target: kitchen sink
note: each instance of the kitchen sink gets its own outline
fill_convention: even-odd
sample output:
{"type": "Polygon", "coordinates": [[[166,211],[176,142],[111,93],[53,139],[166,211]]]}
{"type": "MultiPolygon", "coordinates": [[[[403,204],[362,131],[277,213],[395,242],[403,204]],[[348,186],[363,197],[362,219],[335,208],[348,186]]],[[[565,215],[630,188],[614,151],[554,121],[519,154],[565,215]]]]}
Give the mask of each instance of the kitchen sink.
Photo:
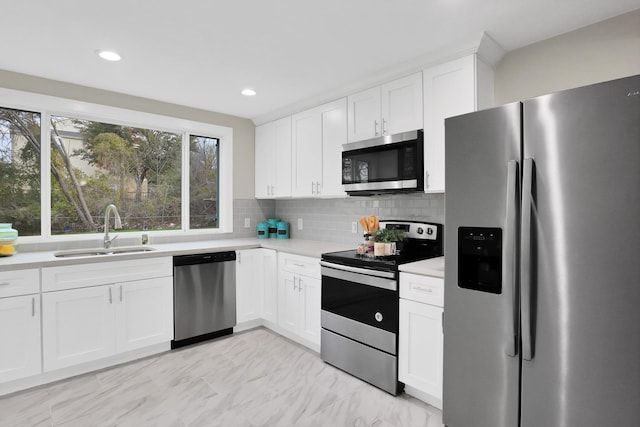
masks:
{"type": "Polygon", "coordinates": [[[59,258],[80,257],[95,256],[121,254],[155,251],[154,247],[142,246],[129,246],[110,248],[106,249],[106,248],[79,249],[59,251],[54,253],[54,256],[59,258]]]}

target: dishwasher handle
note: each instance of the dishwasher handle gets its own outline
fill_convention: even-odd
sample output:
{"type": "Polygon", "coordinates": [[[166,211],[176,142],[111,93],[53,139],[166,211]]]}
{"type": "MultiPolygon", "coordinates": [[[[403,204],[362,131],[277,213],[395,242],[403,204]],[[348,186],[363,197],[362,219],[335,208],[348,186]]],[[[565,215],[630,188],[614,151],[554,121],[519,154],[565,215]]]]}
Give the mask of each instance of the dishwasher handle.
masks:
{"type": "Polygon", "coordinates": [[[220,252],[197,254],[178,256],[173,256],[173,263],[174,267],[212,263],[234,261],[236,260],[236,251],[223,251],[225,252],[220,252]]]}

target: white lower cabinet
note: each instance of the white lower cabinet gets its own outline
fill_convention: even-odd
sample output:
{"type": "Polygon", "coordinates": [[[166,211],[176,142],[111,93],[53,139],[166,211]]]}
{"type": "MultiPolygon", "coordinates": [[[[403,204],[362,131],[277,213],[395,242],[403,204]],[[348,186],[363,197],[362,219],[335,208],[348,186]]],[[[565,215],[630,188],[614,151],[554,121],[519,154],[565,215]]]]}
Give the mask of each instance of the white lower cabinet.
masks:
{"type": "Polygon", "coordinates": [[[172,339],[172,294],[173,282],[171,277],[161,277],[118,284],[43,293],[43,315],[44,371],[50,371],[111,356],[115,354],[169,341],[172,339]]]}
{"type": "Polygon", "coordinates": [[[116,352],[121,352],[133,350],[160,343],[170,341],[173,337],[173,303],[172,299],[173,285],[173,277],[162,277],[137,281],[118,285],[118,300],[115,305],[116,311],[116,352]]]}
{"type": "Polygon", "coordinates": [[[45,372],[56,370],[150,346],[170,342],[173,336],[173,285],[171,256],[146,260],[121,261],[43,268],[42,320],[43,330],[43,367],[45,372]]]}
{"type": "Polygon", "coordinates": [[[442,408],[443,336],[443,307],[431,304],[439,304],[444,279],[401,273],[400,278],[399,358],[398,364],[399,380],[407,386],[407,393],[412,394],[416,397],[438,408],[442,408]]]}
{"type": "Polygon", "coordinates": [[[314,349],[319,350],[320,342],[320,324],[321,290],[320,268],[318,259],[285,253],[279,253],[278,258],[278,326],[297,337],[301,338],[302,342],[314,349]]]}
{"type": "Polygon", "coordinates": [[[236,266],[236,311],[238,324],[263,319],[275,323],[277,310],[277,288],[276,251],[269,249],[250,249],[237,251],[236,266]]]}
{"type": "Polygon", "coordinates": [[[264,290],[263,297],[262,318],[267,321],[274,323],[277,323],[277,251],[270,249],[260,249],[262,256],[262,274],[264,290]]]}
{"type": "Polygon", "coordinates": [[[236,263],[236,319],[238,324],[259,319],[261,316],[261,308],[262,296],[264,292],[262,281],[261,269],[262,263],[262,254],[260,249],[237,250],[236,263]]]}
{"type": "Polygon", "coordinates": [[[41,372],[40,309],[40,295],[25,295],[0,299],[0,342],[2,346],[0,353],[0,383],[36,375],[41,372]]]}
{"type": "Polygon", "coordinates": [[[113,286],[100,286],[47,293],[43,294],[43,330],[44,372],[75,365],[109,356],[115,353],[113,298],[113,286]]]}

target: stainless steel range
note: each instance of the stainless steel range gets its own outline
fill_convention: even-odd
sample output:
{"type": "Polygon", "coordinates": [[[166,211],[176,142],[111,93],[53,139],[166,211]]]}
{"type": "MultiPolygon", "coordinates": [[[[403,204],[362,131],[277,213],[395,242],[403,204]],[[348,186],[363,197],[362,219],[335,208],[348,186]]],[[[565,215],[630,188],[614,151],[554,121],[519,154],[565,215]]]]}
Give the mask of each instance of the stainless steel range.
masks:
{"type": "Polygon", "coordinates": [[[401,264],[439,256],[443,254],[442,224],[408,221],[384,221],[380,223],[380,228],[397,228],[406,231],[407,239],[395,256],[373,257],[357,254],[355,250],[322,254],[321,265],[322,276],[321,325],[321,356],[323,360],[393,395],[402,392],[404,385],[398,381],[397,366],[399,303],[398,269],[401,264]]]}

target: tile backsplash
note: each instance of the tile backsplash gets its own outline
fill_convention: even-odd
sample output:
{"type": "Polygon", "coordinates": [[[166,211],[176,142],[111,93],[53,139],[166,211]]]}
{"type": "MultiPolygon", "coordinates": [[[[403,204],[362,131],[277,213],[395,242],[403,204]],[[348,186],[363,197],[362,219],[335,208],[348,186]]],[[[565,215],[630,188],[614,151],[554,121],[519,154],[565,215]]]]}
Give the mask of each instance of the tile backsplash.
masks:
{"type": "Polygon", "coordinates": [[[362,230],[358,224],[358,233],[352,234],[352,223],[357,222],[361,216],[375,215],[382,220],[421,220],[439,223],[444,223],[444,194],[426,194],[418,193],[383,196],[363,197],[353,197],[334,199],[278,200],[275,204],[275,216],[290,223],[290,234],[292,238],[298,238],[352,244],[357,244],[362,238],[362,230]],[[302,218],[303,230],[298,229],[298,218],[302,218]]]}

